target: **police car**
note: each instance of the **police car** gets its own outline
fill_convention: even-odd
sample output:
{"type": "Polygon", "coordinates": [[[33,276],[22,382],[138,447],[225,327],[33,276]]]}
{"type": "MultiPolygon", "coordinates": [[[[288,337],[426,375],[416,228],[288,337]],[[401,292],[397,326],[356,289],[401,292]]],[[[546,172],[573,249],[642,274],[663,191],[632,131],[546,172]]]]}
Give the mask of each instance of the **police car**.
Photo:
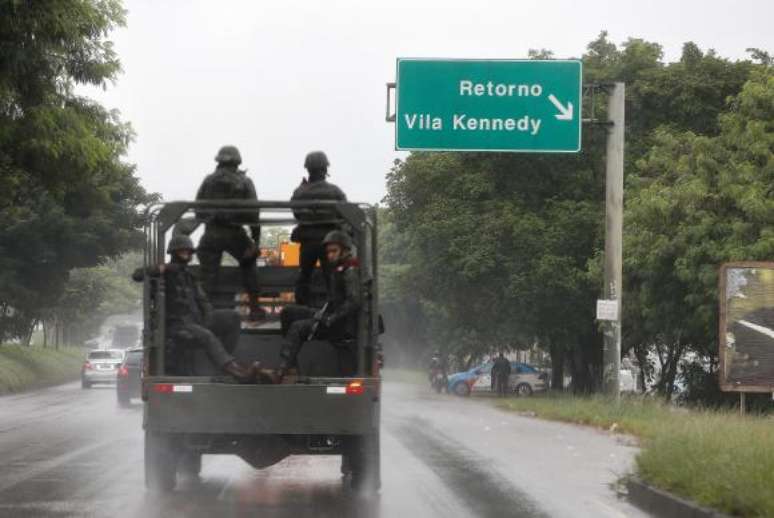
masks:
{"type": "MultiPolygon", "coordinates": [[[[448,392],[460,396],[466,396],[476,392],[492,392],[492,381],[491,372],[494,361],[490,361],[466,371],[454,373],[448,377],[448,392]]],[[[547,376],[528,364],[517,362],[511,362],[511,373],[509,381],[509,388],[515,393],[522,396],[528,396],[536,392],[546,390],[547,386],[547,376]]]]}

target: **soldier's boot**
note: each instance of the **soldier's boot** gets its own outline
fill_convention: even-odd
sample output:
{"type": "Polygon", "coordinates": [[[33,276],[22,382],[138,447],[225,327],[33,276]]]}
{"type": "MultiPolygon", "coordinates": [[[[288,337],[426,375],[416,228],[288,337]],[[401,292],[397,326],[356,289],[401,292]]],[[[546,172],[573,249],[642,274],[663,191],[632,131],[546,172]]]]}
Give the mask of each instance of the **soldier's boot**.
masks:
{"type": "Polygon", "coordinates": [[[276,383],[281,384],[296,383],[298,376],[298,368],[288,360],[285,351],[281,352],[282,358],[279,368],[275,374],[276,383]]]}
{"type": "Polygon", "coordinates": [[[255,383],[257,378],[258,366],[257,362],[246,368],[234,361],[232,361],[223,366],[223,370],[228,374],[232,376],[240,383],[255,383]]]}
{"type": "Polygon", "coordinates": [[[272,369],[259,369],[257,373],[257,382],[260,384],[280,384],[282,381],[282,379],[277,371],[272,369]]]}
{"type": "Polygon", "coordinates": [[[284,371],[280,379],[280,384],[293,384],[297,383],[299,375],[298,374],[298,370],[295,368],[291,368],[284,371]]]}
{"type": "Polygon", "coordinates": [[[248,317],[249,321],[254,322],[258,322],[266,320],[266,310],[260,306],[257,295],[250,295],[250,301],[249,306],[250,312],[248,317]]]}
{"type": "Polygon", "coordinates": [[[295,289],[294,296],[294,300],[295,304],[302,305],[309,305],[310,291],[309,287],[308,282],[302,284],[298,284],[295,289]]]}

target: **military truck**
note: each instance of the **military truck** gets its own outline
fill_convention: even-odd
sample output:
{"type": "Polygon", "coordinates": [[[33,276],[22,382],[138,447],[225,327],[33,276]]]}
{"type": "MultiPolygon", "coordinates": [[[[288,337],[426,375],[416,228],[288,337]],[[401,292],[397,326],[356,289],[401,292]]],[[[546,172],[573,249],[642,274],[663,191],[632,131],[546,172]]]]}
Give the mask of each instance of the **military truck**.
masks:
{"type": "Polygon", "coordinates": [[[139,335],[140,335],[138,327],[134,325],[116,325],[112,334],[112,348],[117,349],[126,349],[134,347],[138,344],[139,335]]]}
{"type": "MultiPolygon", "coordinates": [[[[235,454],[257,469],[268,467],[293,454],[345,455],[349,475],[344,479],[359,491],[376,492],[380,486],[380,453],[379,446],[381,386],[378,337],[381,327],[377,305],[376,209],[367,205],[334,202],[202,201],[165,203],[148,210],[144,266],[164,264],[166,244],[175,232],[184,231],[197,239],[196,223],[204,214],[222,211],[249,214],[259,212],[261,227],[297,225],[291,211],[310,211],[331,220],[352,234],[359,265],[361,300],[357,338],[348,344],[313,341],[306,344],[299,358],[299,374],[294,383],[270,384],[240,384],[216,370],[202,350],[182,352],[165,333],[165,294],[164,277],[144,276],[144,350],[143,385],[145,445],[145,484],[149,490],[163,492],[175,489],[178,472],[199,473],[203,454],[235,454]],[[336,347],[350,347],[356,351],[357,368],[355,377],[338,377],[336,347]]],[[[278,311],[266,311],[266,319],[256,324],[244,321],[235,355],[241,363],[260,361],[263,368],[278,368],[282,339],[278,311]]],[[[260,300],[276,308],[292,300],[298,267],[259,265],[260,300]]],[[[216,308],[238,308],[244,301],[239,267],[222,263],[215,287],[210,288],[210,298],[216,308]]],[[[319,271],[312,290],[320,306],[325,299],[325,283],[319,271]]]]}

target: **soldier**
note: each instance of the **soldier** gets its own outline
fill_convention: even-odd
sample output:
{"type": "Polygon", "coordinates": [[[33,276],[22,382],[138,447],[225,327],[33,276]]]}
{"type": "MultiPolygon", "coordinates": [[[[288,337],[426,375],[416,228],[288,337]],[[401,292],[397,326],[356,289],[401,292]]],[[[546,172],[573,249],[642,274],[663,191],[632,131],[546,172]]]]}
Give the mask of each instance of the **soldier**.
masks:
{"type": "Polygon", "coordinates": [[[511,365],[509,360],[505,357],[501,351],[499,355],[495,360],[491,371],[495,389],[497,393],[500,397],[507,395],[511,371],[511,365]]]}
{"type": "Polygon", "coordinates": [[[352,241],[349,235],[339,229],[329,232],[322,242],[330,269],[329,274],[329,290],[325,307],[321,310],[300,306],[294,306],[283,312],[282,319],[283,331],[286,331],[286,341],[281,351],[281,361],[278,375],[280,379],[292,369],[298,369],[297,358],[304,343],[314,337],[330,340],[336,347],[339,357],[339,376],[349,376],[355,373],[355,353],[341,343],[345,340],[355,338],[357,333],[357,319],[360,306],[360,292],[358,284],[359,277],[357,260],[352,257],[352,241]]]}
{"type": "MultiPolygon", "coordinates": [[[[210,211],[199,209],[197,213],[197,218],[206,222],[205,232],[200,241],[197,253],[200,262],[202,278],[210,295],[216,285],[223,251],[227,252],[238,261],[242,272],[243,286],[249,297],[251,321],[263,317],[263,312],[258,303],[259,292],[256,263],[260,238],[259,214],[230,213],[223,211],[210,211]],[[252,240],[247,234],[243,225],[250,225],[252,240]]],[[[222,146],[215,158],[218,165],[213,173],[207,176],[200,187],[196,197],[197,200],[257,200],[254,184],[246,175],[245,171],[238,169],[242,161],[238,149],[233,146],[222,146]]]]}
{"type": "MultiPolygon", "coordinates": [[[[337,214],[320,211],[307,211],[300,209],[293,212],[300,224],[292,231],[291,240],[300,244],[300,274],[297,280],[295,298],[298,304],[309,304],[310,286],[311,277],[318,259],[327,276],[327,263],[325,250],[322,241],[329,232],[339,227],[334,221],[337,214]]],[[[309,175],[293,193],[290,201],[306,201],[319,200],[346,201],[346,196],[340,188],[326,180],[329,163],[327,156],[321,151],[313,151],[307,154],[304,165],[309,175]]]]}
{"type": "MultiPolygon", "coordinates": [[[[239,365],[231,354],[236,347],[240,330],[239,316],[231,310],[214,310],[197,279],[187,266],[194,254],[194,247],[190,237],[183,235],[176,235],[170,241],[167,252],[172,257],[170,262],[158,267],[152,267],[148,273],[154,276],[164,275],[166,302],[165,310],[166,316],[165,320],[167,336],[172,339],[177,347],[184,348],[203,347],[211,361],[220,369],[236,378],[241,382],[255,382],[258,366],[254,364],[249,369],[239,365]]],[[[132,275],[135,281],[142,282],[145,272],[141,268],[132,275]]]]}

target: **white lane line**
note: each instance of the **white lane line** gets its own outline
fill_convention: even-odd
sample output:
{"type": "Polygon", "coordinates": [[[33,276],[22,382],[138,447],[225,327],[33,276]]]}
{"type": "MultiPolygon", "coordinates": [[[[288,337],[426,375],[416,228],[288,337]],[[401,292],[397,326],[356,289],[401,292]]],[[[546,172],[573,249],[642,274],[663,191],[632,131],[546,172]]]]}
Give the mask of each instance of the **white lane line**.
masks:
{"type": "Polygon", "coordinates": [[[62,455],[54,457],[48,460],[37,462],[23,472],[15,475],[10,475],[0,482],[0,493],[21,483],[31,479],[41,474],[54,469],[75,459],[99,449],[110,445],[115,440],[109,440],[86,446],[62,455]]]}
{"type": "Polygon", "coordinates": [[[774,330],[745,320],[739,320],[738,322],[743,325],[749,328],[765,335],[771,338],[774,338],[774,330]]]}

